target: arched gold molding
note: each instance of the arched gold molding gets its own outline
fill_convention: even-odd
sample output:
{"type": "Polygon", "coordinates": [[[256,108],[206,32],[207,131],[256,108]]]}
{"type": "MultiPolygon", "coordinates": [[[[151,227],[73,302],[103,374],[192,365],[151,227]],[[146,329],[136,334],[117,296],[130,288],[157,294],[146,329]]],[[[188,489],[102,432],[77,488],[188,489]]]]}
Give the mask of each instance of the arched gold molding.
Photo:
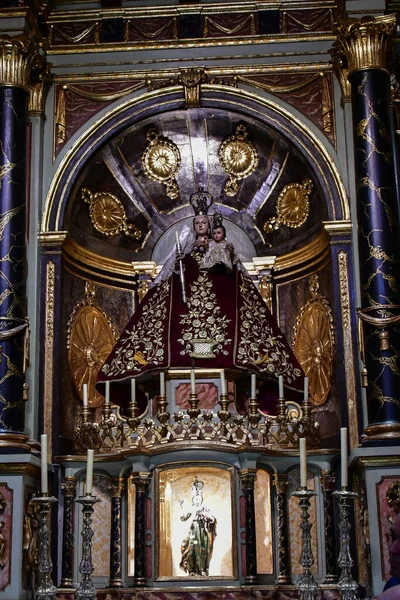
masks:
{"type": "MultiPolygon", "coordinates": [[[[326,146],[304,122],[290,111],[276,102],[263,96],[240,89],[216,84],[203,84],[203,103],[211,98],[207,94],[223,93],[231,99],[211,97],[212,102],[219,101],[219,108],[223,109],[224,105],[231,110],[237,109],[238,111],[265,121],[263,107],[283,117],[286,121],[296,124],[297,132],[293,132],[289,127],[280,125],[280,130],[288,139],[292,139],[298,147],[302,148],[304,157],[318,172],[321,179],[325,183],[326,201],[330,203],[330,208],[333,218],[350,219],[350,211],[346,191],[335,161],[335,157],[330,154],[326,146]],[[333,196],[320,161],[316,161],[299,136],[300,131],[315,148],[320,155],[323,163],[335,183],[338,197],[340,201],[341,215],[336,215],[333,196]],[[245,104],[242,100],[249,100],[256,104],[256,109],[245,104]]],[[[140,121],[140,114],[147,112],[149,101],[157,99],[160,101],[152,105],[152,109],[161,112],[168,109],[171,103],[170,94],[182,94],[181,86],[173,86],[165,89],[145,93],[130,99],[117,106],[98,119],[80,135],[79,139],[70,141],[71,146],[66,152],[51,182],[45,203],[41,227],[41,233],[62,230],[64,224],[60,222],[61,208],[65,202],[66,189],[82,169],[94,145],[98,143],[98,139],[93,134],[120,114],[120,120],[110,123],[110,127],[102,133],[102,141],[106,139],[123,126],[124,122],[130,122],[134,115],[140,121]],[[55,197],[61,181],[67,172],[68,175],[62,190],[56,216],[56,228],[50,229],[50,221],[55,197]],[[72,166],[68,173],[72,159],[88,138],[92,138],[91,144],[87,147],[81,157],[79,162],[72,166]]]]}

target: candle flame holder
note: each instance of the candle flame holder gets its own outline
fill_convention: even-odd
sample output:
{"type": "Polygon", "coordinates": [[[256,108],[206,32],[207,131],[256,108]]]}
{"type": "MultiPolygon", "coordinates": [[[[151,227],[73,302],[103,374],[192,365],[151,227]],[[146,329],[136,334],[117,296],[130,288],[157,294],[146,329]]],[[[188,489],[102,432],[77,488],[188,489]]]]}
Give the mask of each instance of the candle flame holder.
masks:
{"type": "Polygon", "coordinates": [[[52,580],[51,574],[53,569],[50,550],[50,520],[51,504],[57,502],[56,498],[43,493],[40,497],[32,497],[31,502],[39,505],[38,548],[39,548],[38,575],[38,585],[35,591],[35,600],[56,600],[56,588],[52,580]]]}
{"type": "Polygon", "coordinates": [[[96,590],[92,581],[91,576],[94,569],[92,557],[92,539],[94,535],[92,527],[92,515],[94,510],[93,505],[100,501],[89,493],[84,496],[78,497],[75,501],[83,506],[83,523],[81,537],[82,535],[82,558],[79,567],[79,571],[82,575],[82,579],[76,592],[75,596],[75,600],[96,600],[96,590]]]}
{"type": "Polygon", "coordinates": [[[350,534],[351,526],[349,517],[350,507],[350,502],[359,496],[356,492],[349,491],[346,487],[342,487],[340,491],[333,492],[333,496],[337,496],[339,505],[340,516],[339,529],[340,538],[339,539],[340,547],[339,551],[338,562],[341,572],[337,586],[340,592],[340,596],[342,600],[357,600],[357,594],[358,586],[357,582],[353,580],[351,570],[354,563],[353,562],[350,551],[350,534]]]}
{"type": "Polygon", "coordinates": [[[299,504],[302,511],[300,528],[302,532],[302,547],[300,559],[300,563],[303,568],[303,572],[296,586],[299,592],[299,600],[314,600],[318,592],[318,586],[314,579],[311,569],[314,562],[314,558],[312,553],[311,542],[312,539],[311,534],[312,523],[309,522],[310,497],[316,496],[316,491],[308,490],[305,486],[297,490],[291,494],[299,499],[299,504]]]}

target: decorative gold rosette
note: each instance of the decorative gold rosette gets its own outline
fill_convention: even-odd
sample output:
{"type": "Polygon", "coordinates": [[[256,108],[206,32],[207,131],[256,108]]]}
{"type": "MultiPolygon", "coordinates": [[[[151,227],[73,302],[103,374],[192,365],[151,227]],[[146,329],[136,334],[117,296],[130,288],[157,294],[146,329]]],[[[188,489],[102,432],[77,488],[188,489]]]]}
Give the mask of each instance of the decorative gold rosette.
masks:
{"type": "Polygon", "coordinates": [[[234,134],[230,136],[222,142],[218,150],[218,154],[221,166],[230,177],[225,184],[224,188],[225,194],[231,197],[236,195],[239,189],[239,182],[254,172],[258,164],[258,154],[254,144],[247,139],[248,133],[244,125],[238,125],[234,134]]]}
{"type": "Polygon", "coordinates": [[[319,285],[318,276],[314,274],[310,278],[309,286],[312,297],[301,309],[293,330],[293,346],[294,352],[303,369],[305,374],[309,379],[309,389],[311,402],[316,405],[322,405],[326,400],[331,387],[333,353],[334,345],[334,332],[332,311],[325,297],[318,293],[319,285]]]}
{"type": "Polygon", "coordinates": [[[142,165],[146,175],[151,179],[157,182],[165,184],[167,195],[172,199],[176,199],[179,194],[179,189],[175,177],[180,167],[181,161],[181,156],[178,148],[174,142],[167,138],[162,137],[157,133],[155,129],[150,129],[147,134],[149,143],[142,155],[142,165]]]}
{"type": "Polygon", "coordinates": [[[313,184],[310,179],[306,179],[301,183],[292,183],[285,186],[279,195],[276,207],[277,215],[268,220],[264,225],[264,231],[268,233],[278,229],[281,225],[285,225],[291,228],[297,228],[305,223],[309,215],[310,204],[309,203],[309,196],[313,189],[313,184]]]}
{"type": "Polygon", "coordinates": [[[125,210],[120,200],[114,195],[108,192],[99,192],[93,193],[89,188],[82,188],[81,192],[82,198],[90,206],[89,210],[92,223],[95,229],[107,236],[112,235],[116,235],[122,232],[138,241],[142,236],[141,231],[132,223],[128,223],[126,217],[125,210]]]}
{"type": "Polygon", "coordinates": [[[68,324],[67,342],[69,366],[75,388],[82,401],[83,395],[83,384],[88,384],[89,407],[97,407],[103,403],[104,398],[95,388],[98,373],[115,344],[117,337],[115,331],[105,313],[93,304],[95,295],[94,288],[91,284],[86,283],[85,294],[85,299],[77,303],[72,312],[68,324]]]}

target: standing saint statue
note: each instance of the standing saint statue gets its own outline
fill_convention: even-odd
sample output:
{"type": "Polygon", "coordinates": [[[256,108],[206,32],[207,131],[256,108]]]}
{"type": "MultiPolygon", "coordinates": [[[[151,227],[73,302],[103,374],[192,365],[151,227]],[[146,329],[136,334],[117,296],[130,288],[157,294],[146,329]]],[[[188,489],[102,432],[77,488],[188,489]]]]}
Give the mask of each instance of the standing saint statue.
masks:
{"type": "MultiPolygon", "coordinates": [[[[204,484],[196,475],[192,484],[192,504],[194,511],[181,516],[181,520],[185,521],[193,516],[187,537],[183,541],[181,545],[181,557],[180,568],[191,576],[208,576],[210,563],[212,557],[214,542],[216,535],[216,531],[217,521],[208,508],[203,503],[203,491],[204,484]]],[[[180,501],[181,507],[184,501],[180,501]]]]}

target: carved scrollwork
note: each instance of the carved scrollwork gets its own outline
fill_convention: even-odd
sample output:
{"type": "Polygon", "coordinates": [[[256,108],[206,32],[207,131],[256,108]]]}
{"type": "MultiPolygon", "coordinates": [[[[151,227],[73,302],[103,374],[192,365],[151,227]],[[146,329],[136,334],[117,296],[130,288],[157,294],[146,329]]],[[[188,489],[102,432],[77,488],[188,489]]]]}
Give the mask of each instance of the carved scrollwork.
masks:
{"type": "Polygon", "coordinates": [[[166,185],[166,191],[168,196],[172,199],[176,199],[179,194],[179,189],[175,177],[179,169],[181,162],[181,156],[178,148],[172,140],[162,137],[153,128],[148,131],[147,136],[149,143],[142,155],[142,165],[146,175],[152,180],[166,185]]]}
{"type": "Polygon", "coordinates": [[[134,224],[127,221],[125,210],[120,200],[114,195],[108,192],[99,192],[93,193],[89,188],[82,188],[81,192],[82,198],[89,206],[90,218],[95,229],[106,236],[116,235],[122,232],[126,235],[132,237],[136,240],[140,240],[143,234],[134,224]]]}
{"type": "Polygon", "coordinates": [[[88,384],[89,407],[96,407],[103,403],[104,398],[94,387],[97,379],[97,375],[105,360],[110,353],[117,339],[116,333],[107,316],[101,309],[94,305],[95,290],[92,284],[86,283],[85,290],[85,299],[76,304],[69,318],[67,343],[69,366],[76,390],[82,400],[83,396],[82,388],[84,383],[88,384]]]}
{"type": "Polygon", "coordinates": [[[264,231],[268,233],[279,229],[281,225],[285,225],[291,228],[298,228],[306,222],[309,214],[309,196],[313,189],[313,182],[309,179],[305,179],[302,184],[296,183],[292,183],[285,186],[279,195],[276,207],[277,214],[264,223],[264,231]]]}
{"type": "Polygon", "coordinates": [[[319,285],[318,275],[314,274],[310,277],[309,286],[312,297],[301,309],[293,330],[293,350],[309,380],[310,401],[315,405],[321,405],[326,401],[331,385],[334,338],[333,316],[332,311],[326,298],[318,293],[319,285]]]}
{"type": "Polygon", "coordinates": [[[254,144],[247,139],[248,133],[244,125],[237,125],[235,133],[224,140],[219,147],[218,154],[221,166],[229,176],[224,188],[226,195],[231,197],[236,195],[239,190],[239,182],[253,173],[257,167],[258,163],[258,154],[254,144]]]}

